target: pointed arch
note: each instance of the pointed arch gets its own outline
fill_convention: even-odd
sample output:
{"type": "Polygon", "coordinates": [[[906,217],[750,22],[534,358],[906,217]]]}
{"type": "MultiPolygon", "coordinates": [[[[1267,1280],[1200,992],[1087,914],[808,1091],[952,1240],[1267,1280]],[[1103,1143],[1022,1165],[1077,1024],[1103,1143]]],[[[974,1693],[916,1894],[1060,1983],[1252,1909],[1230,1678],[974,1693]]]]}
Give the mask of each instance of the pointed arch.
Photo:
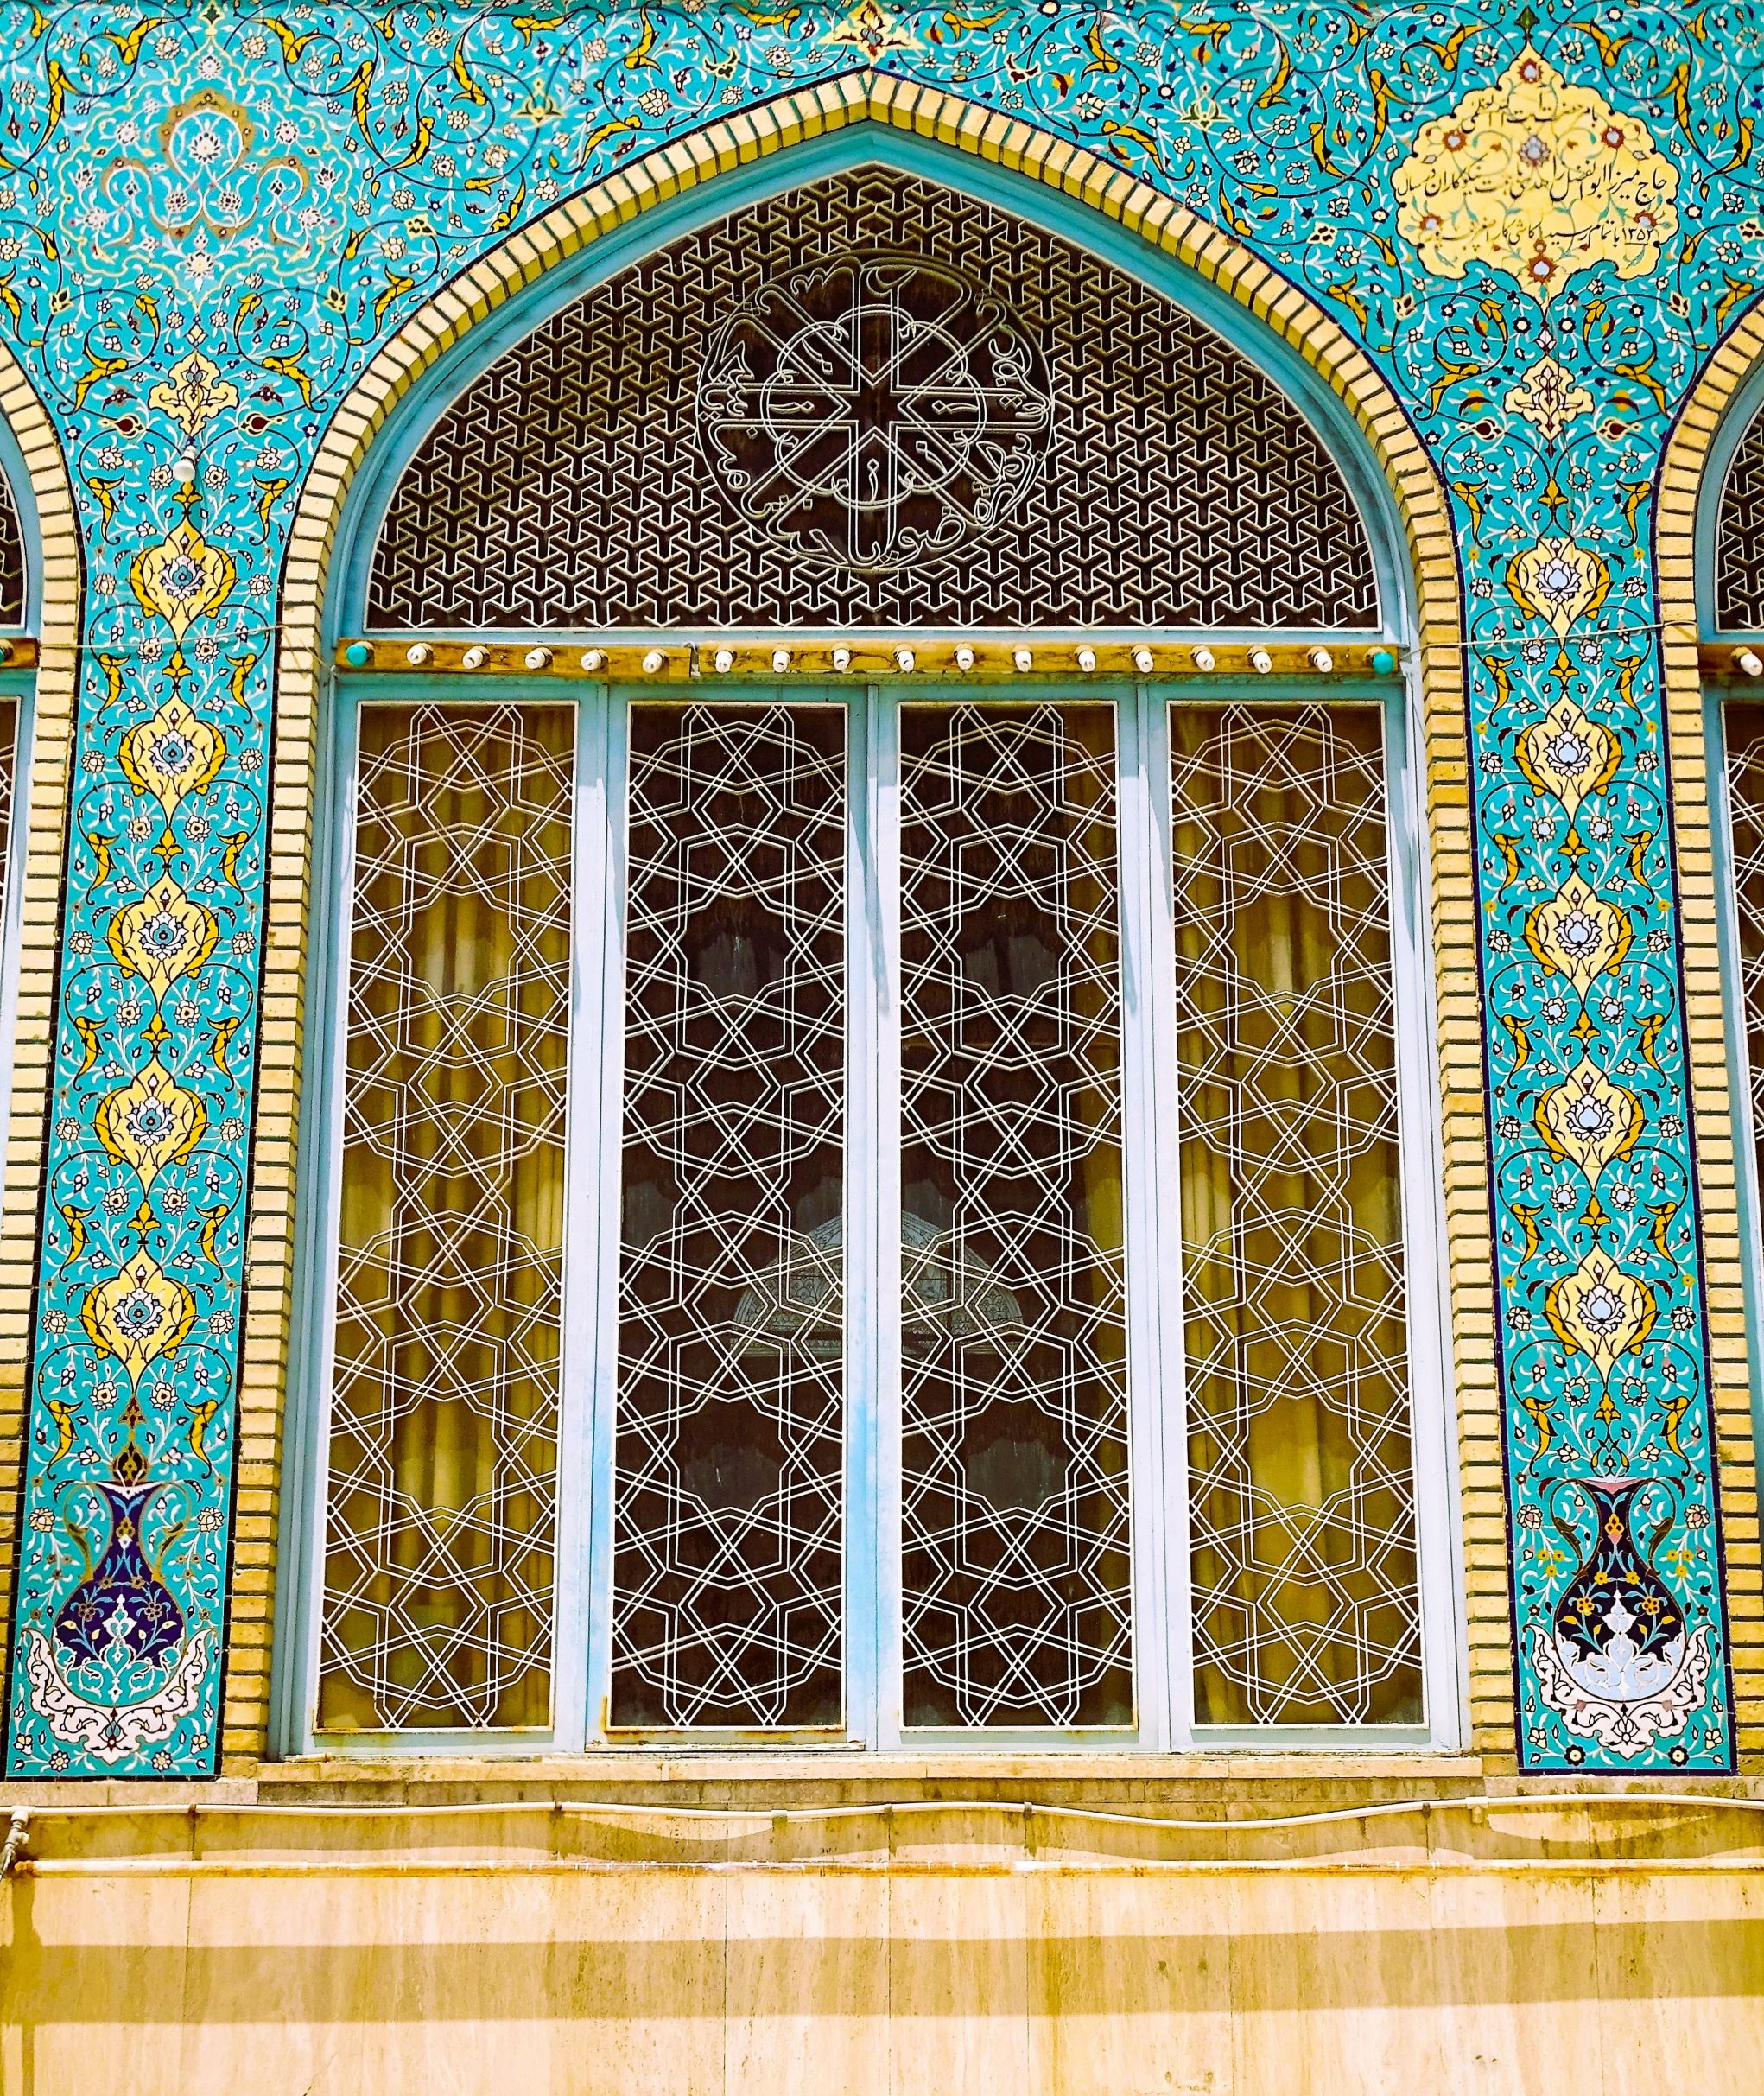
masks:
{"type": "MultiPolygon", "coordinates": [[[[541,276],[657,206],[797,144],[859,125],[876,126],[880,153],[889,132],[910,134],[1040,184],[1092,209],[1250,313],[1308,365],[1360,435],[1362,454],[1389,491],[1406,553],[1407,635],[1419,689],[1418,762],[1429,843],[1450,1315],[1462,1520],[1485,1533],[1501,1532],[1504,1503],[1493,1326],[1482,1051],[1475,932],[1460,584],[1455,537],[1444,492],[1399,400],[1367,357],[1315,302],[1237,241],[1124,171],[1050,134],[936,90],[861,72],[733,116],[676,142],[573,197],[483,257],[410,317],[381,350],[333,417],[303,486],[284,566],[277,676],[262,1061],[251,1210],[251,1294],[241,1391],[240,1436],[269,1475],[280,1478],[296,1246],[294,1213],[318,736],[333,633],[326,624],[359,479],[400,405],[482,325],[541,276]]],[[[232,1616],[225,1757],[234,1766],[263,1753],[270,1715],[263,1644],[274,1607],[275,1568],[240,1553],[232,1616]]],[[[1475,1744],[1511,1757],[1513,1681],[1504,1566],[1469,1593],[1469,1712],[1475,1744]]]]}

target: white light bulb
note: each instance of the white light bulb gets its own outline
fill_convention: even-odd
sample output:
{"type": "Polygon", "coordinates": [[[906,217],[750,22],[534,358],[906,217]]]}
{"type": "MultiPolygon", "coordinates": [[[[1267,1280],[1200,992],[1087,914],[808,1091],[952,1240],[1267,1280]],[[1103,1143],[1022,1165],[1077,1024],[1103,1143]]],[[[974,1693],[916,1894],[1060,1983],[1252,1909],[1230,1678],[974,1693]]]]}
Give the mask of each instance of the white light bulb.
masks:
{"type": "Polygon", "coordinates": [[[916,655],[912,649],[903,646],[895,651],[895,662],[899,670],[904,674],[911,674],[916,668],[916,655]]]}
{"type": "Polygon", "coordinates": [[[1272,657],[1266,650],[1259,648],[1252,651],[1250,657],[1251,665],[1258,675],[1268,675],[1273,668],[1272,657]]]}
{"type": "Polygon", "coordinates": [[[1308,659],[1312,668],[1320,674],[1329,674],[1334,667],[1332,656],[1327,649],[1317,647],[1309,651],[1308,659]]]}
{"type": "Polygon", "coordinates": [[[720,675],[728,674],[733,668],[734,657],[732,651],[727,648],[716,650],[714,657],[714,670],[720,675]]]}
{"type": "Polygon", "coordinates": [[[605,667],[606,658],[604,651],[597,649],[590,649],[583,652],[580,658],[580,665],[582,670],[591,675],[596,674],[605,667]]]}
{"type": "Polygon", "coordinates": [[[1209,648],[1202,646],[1193,651],[1193,660],[1196,668],[1204,672],[1210,672],[1215,666],[1216,658],[1213,651],[1209,648]]]}
{"type": "Polygon", "coordinates": [[[971,671],[975,664],[975,651],[971,646],[964,645],[956,648],[955,658],[958,670],[964,672],[971,671]]]}
{"type": "Polygon", "coordinates": [[[1088,675],[1096,670],[1097,659],[1095,651],[1088,646],[1078,650],[1076,657],[1077,664],[1081,670],[1088,675]]]}
{"type": "Polygon", "coordinates": [[[1012,664],[1019,673],[1027,673],[1033,668],[1033,655],[1027,647],[1018,647],[1012,651],[1012,664]]]}
{"type": "Polygon", "coordinates": [[[645,674],[653,676],[660,672],[665,666],[666,657],[662,651],[652,649],[645,653],[642,661],[642,667],[645,674]]]}
{"type": "Polygon", "coordinates": [[[406,660],[411,666],[419,667],[426,665],[432,658],[432,648],[427,644],[417,642],[410,645],[407,651],[406,660]]]}
{"type": "Polygon", "coordinates": [[[468,670],[475,670],[484,666],[489,659],[489,650],[482,645],[473,645],[466,650],[462,657],[462,667],[468,670]]]}
{"type": "Polygon", "coordinates": [[[833,667],[837,672],[843,673],[849,671],[853,658],[852,651],[848,647],[840,646],[833,651],[831,659],[833,667]]]}
{"type": "Polygon", "coordinates": [[[526,652],[523,664],[528,670],[536,671],[547,669],[552,662],[552,651],[549,647],[536,646],[526,652]]]}
{"type": "Polygon", "coordinates": [[[772,652],[771,659],[773,672],[781,674],[788,670],[790,664],[790,651],[784,648],[777,648],[772,652]]]}
{"type": "Polygon", "coordinates": [[[1132,658],[1136,670],[1142,675],[1150,675],[1154,666],[1154,660],[1151,649],[1141,646],[1134,649],[1132,658]]]}
{"type": "Polygon", "coordinates": [[[1764,673],[1764,660],[1754,650],[1743,648],[1735,651],[1734,664],[1748,677],[1756,677],[1764,673]]]}

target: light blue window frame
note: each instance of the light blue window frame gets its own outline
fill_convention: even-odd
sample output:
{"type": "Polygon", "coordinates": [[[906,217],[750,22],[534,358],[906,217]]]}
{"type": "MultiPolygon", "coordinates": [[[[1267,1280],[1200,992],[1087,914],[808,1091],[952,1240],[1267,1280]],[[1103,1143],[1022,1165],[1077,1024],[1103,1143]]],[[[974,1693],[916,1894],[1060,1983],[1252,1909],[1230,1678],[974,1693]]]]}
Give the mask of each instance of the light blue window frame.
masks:
{"type": "MultiPolygon", "coordinates": [[[[334,1237],[356,710],[361,702],[562,700],[578,704],[577,962],[574,994],[556,1620],[551,1725],[498,1734],[474,1731],[325,1735],[325,1751],[474,1756],[573,1751],[612,1742],[703,1749],[756,1735],[608,1732],[625,832],[622,831],[628,702],[680,697],[805,702],[826,696],[850,708],[846,1749],[1457,1750],[1468,1727],[1455,1416],[1448,1366],[1436,1038],[1425,869],[1424,782],[1413,756],[1418,695],[1405,541],[1389,492],[1342,403],[1301,361],[1224,295],[1100,214],[1009,173],[932,143],[861,126],[784,152],[651,211],[557,265],[509,309],[477,327],[403,403],[358,476],[339,530],[339,584],[331,593],[327,655],[362,626],[375,534],[405,467],[447,405],[511,344],[593,285],[694,227],[843,168],[883,163],[974,196],[1088,248],[1190,309],[1263,368],[1303,410],[1343,473],[1367,524],[1384,612],[1380,632],[1408,667],[1401,678],[1330,679],[1331,703],[1378,704],[1384,715],[1425,1718],[1421,1724],[1355,1728],[1196,1728],[1189,1655],[1167,710],[1182,699],[1263,703],[1316,702],[1316,686],[1255,677],[937,685],[927,677],[859,687],[704,680],[689,693],[587,678],[333,676],[326,695],[333,731],[320,759],[307,1109],[301,1120],[301,1309],[291,1356],[271,1737],[284,1753],[314,1751],[323,1464],[329,1422],[327,1263],[334,1237]],[[879,1132],[898,1122],[898,1048],[891,1051],[885,992],[898,970],[894,802],[898,794],[898,704],[936,700],[1112,699],[1117,710],[1126,1125],[1150,1137],[1128,1142],[1126,1206],[1136,1724],[1131,1731],[944,1731],[902,1726],[898,1572],[898,1236],[878,1227],[899,1210],[898,1159],[879,1132]]],[[[682,645],[725,638],[720,632],[619,633],[620,644],[682,645]]],[[[1250,638],[1230,632],[1149,633],[1150,641],[1250,638]]],[[[1033,645],[1088,637],[1038,632],[1033,645]]]]}

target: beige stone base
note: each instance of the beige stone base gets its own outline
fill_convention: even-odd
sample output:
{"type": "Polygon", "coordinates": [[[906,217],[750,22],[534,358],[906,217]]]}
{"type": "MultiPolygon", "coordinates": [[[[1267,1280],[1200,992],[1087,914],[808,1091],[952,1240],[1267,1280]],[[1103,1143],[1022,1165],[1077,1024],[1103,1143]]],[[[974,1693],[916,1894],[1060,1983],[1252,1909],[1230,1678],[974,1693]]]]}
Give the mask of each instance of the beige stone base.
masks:
{"type": "Polygon", "coordinates": [[[772,1783],[736,1799],[714,1778],[438,1784],[356,1778],[225,1786],[189,1810],[148,1810],[149,1798],[62,1818],[41,1791],[23,1871],[1,1894],[0,2083],[10,2096],[696,2096],[700,2091],[823,2096],[1235,2092],[1237,2096],[1445,2096],[1476,2091],[1655,2096],[1664,2085],[1749,2093],[1764,2059],[1764,1808],[1746,1794],[1487,1798],[1435,1765],[1430,1780],[1090,1782],[1082,1797],[960,1797],[956,1775],[772,1783]]]}

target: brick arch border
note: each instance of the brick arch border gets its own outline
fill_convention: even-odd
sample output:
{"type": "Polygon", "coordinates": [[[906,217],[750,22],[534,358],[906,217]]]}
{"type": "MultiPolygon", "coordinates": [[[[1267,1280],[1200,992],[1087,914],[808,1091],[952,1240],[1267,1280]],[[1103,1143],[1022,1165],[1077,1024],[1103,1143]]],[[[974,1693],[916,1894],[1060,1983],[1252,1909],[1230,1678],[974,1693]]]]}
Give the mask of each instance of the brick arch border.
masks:
{"type": "Polygon", "coordinates": [[[245,1774],[266,1753],[274,1629],[275,1555],[297,1246],[295,1205],[316,763],[324,690],[323,613],[346,495],[377,437],[410,388],[477,325],[550,267],[653,206],[807,139],[867,122],[940,142],[1081,200],[1215,284],[1299,353],[1350,411],[1398,501],[1414,589],[1437,1015],[1451,1374],[1456,1400],[1458,1522],[1464,1543],[1470,1743],[1496,1763],[1513,1768],[1514,1715],[1500,1405],[1491,1292],[1492,1256],[1460,588],[1455,534],[1444,493],[1403,407],[1367,356],[1320,308],[1240,243],[1120,168],[1044,131],[930,88],[862,71],[713,123],[578,194],[480,259],[412,315],[384,346],[333,416],[304,483],[284,564],[276,682],[261,1058],[249,1216],[248,1312],[239,1397],[240,1490],[226,1667],[223,1768],[245,1774]]]}
{"type": "Polygon", "coordinates": [[[1655,560],[1665,677],[1664,696],[1685,984],[1685,1038],[1701,1199],[1704,1269],[1709,1321],[1710,1394],[1719,1473],[1730,1629],[1738,1766],[1744,1771],[1764,1757],[1764,1571],[1761,1571],[1758,1471],[1744,1282],[1747,1256],[1737,1196],[1742,1159],[1736,1155],[1721,937],[1723,899],[1716,893],[1709,759],[1699,658],[1697,528],[1714,441],[1742,390],[1764,358],[1764,308],[1754,308],[1713,353],[1675,420],[1662,456],[1657,486],[1655,560]]]}
{"type": "Polygon", "coordinates": [[[82,564],[75,505],[60,436],[33,385],[11,353],[0,346],[0,412],[22,457],[26,484],[14,492],[22,517],[27,499],[34,507],[39,562],[35,630],[38,645],[28,748],[20,747],[16,775],[27,795],[13,829],[14,857],[7,877],[22,889],[16,1003],[12,1032],[5,1185],[0,1199],[0,1610],[8,1610],[17,1546],[17,1498],[23,1463],[31,1318],[39,1245],[39,1210],[53,1066],[60,908],[77,702],[82,564]]]}

